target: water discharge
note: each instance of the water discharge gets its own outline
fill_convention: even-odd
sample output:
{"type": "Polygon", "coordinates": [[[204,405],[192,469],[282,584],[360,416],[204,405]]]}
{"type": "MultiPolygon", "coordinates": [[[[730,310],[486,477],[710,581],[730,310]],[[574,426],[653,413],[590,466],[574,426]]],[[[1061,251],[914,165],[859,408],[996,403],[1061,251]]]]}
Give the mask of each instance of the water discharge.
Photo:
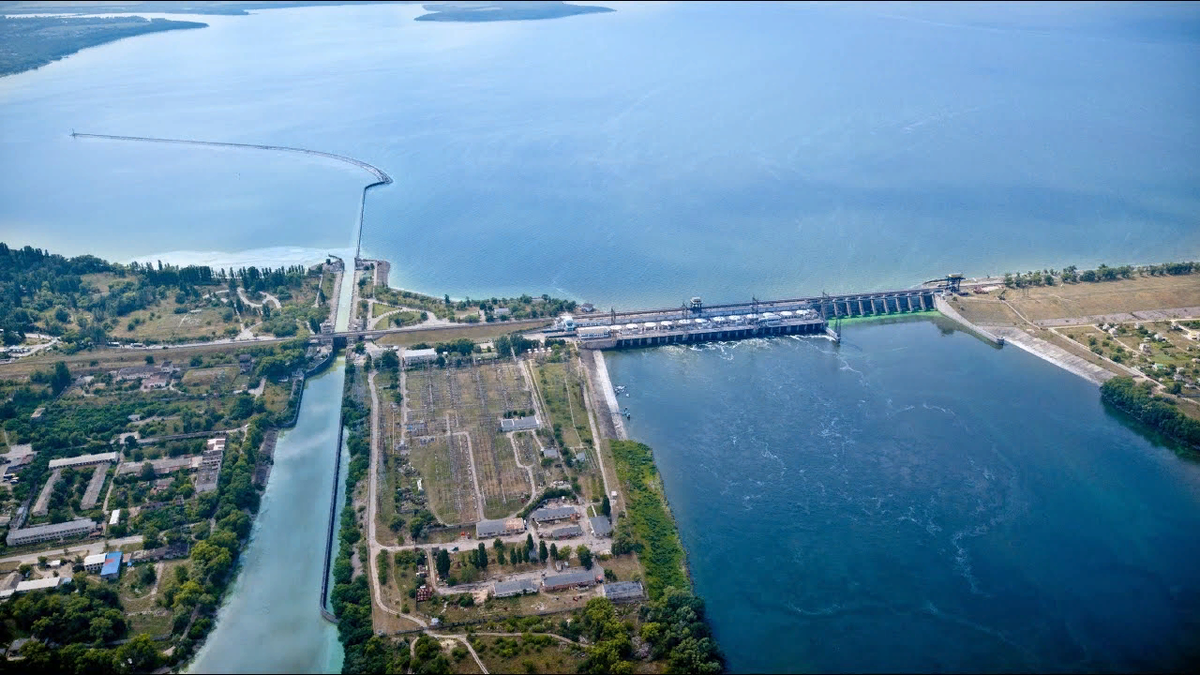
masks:
{"type": "Polygon", "coordinates": [[[780,338],[688,348],[672,347],[613,353],[608,364],[613,383],[629,387],[619,402],[630,409],[629,434],[652,445],[686,547],[697,591],[706,599],[719,641],[736,672],[1151,671],[1181,668],[1200,629],[1200,538],[1200,470],[1140,435],[1103,407],[1093,385],[1017,349],[999,349],[925,318],[886,325],[847,325],[841,346],[816,338],[780,338]]]}

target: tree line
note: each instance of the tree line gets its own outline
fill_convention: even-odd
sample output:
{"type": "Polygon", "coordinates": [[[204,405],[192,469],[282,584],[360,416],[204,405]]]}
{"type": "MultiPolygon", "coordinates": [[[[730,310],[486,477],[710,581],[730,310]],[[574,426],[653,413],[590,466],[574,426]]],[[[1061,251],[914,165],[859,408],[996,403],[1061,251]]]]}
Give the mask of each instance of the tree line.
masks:
{"type": "Polygon", "coordinates": [[[1094,269],[1081,270],[1073,264],[1060,270],[1052,269],[1035,270],[1022,273],[1005,273],[1004,284],[1010,288],[1024,288],[1034,286],[1052,286],[1058,283],[1070,284],[1083,282],[1090,283],[1130,279],[1136,276],[1168,276],[1192,274],[1200,270],[1200,263],[1192,262],[1173,262],[1160,264],[1137,266],[1125,265],[1112,267],[1102,264],[1094,269]]]}
{"type": "Polygon", "coordinates": [[[1101,388],[1101,396],[1103,401],[1129,414],[1163,434],[1182,442],[1194,449],[1200,447],[1200,421],[1188,417],[1177,409],[1171,401],[1153,393],[1153,383],[1136,384],[1131,377],[1115,377],[1104,383],[1101,388]]]}

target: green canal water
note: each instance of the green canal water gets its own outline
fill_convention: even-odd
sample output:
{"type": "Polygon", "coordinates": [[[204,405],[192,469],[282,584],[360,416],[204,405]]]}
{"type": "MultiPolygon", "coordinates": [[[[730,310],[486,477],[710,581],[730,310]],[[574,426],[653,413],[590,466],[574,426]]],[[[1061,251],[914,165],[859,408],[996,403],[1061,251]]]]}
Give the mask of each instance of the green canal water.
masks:
{"type": "Polygon", "coordinates": [[[272,472],[250,539],[242,555],[240,573],[218,614],[216,625],[188,671],[194,673],[305,673],[340,672],[343,656],[335,626],[323,619],[318,608],[325,557],[325,537],[337,461],[346,462],[345,450],[337,451],[344,363],[340,357],[332,368],[308,381],[296,427],[280,433],[272,472]]]}
{"type": "Polygon", "coordinates": [[[652,446],[689,558],[696,591],[706,600],[717,637],[734,672],[1108,672],[1182,670],[1200,654],[1200,469],[1153,442],[1100,402],[1095,386],[1015,348],[997,349],[938,320],[914,319],[889,324],[863,323],[846,326],[840,346],[822,338],[780,338],[686,348],[677,346],[610,353],[608,364],[613,383],[628,387],[629,435],[652,446]]]}

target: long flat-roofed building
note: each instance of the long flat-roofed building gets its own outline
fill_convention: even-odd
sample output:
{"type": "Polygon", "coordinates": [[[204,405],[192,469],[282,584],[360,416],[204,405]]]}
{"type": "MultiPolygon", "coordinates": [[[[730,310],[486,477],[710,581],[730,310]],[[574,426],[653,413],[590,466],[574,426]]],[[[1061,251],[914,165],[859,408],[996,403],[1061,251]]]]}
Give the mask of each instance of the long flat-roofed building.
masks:
{"type": "Polygon", "coordinates": [[[562,507],[550,507],[540,508],[532,512],[530,517],[533,521],[538,523],[553,522],[560,520],[571,519],[577,519],[579,516],[578,510],[574,507],[570,506],[562,507]]]}
{"type": "Polygon", "coordinates": [[[507,432],[525,430],[534,430],[538,429],[540,425],[536,416],[524,416],[526,417],[508,418],[502,418],[500,422],[501,432],[507,432]]]}
{"type": "Polygon", "coordinates": [[[543,583],[544,590],[552,591],[583,586],[592,586],[602,581],[604,572],[598,565],[591,570],[581,570],[556,574],[546,577],[543,583]]]}
{"type": "Polygon", "coordinates": [[[16,594],[37,590],[57,588],[60,584],[70,582],[70,577],[53,577],[38,579],[19,582],[14,590],[16,594]]]}
{"type": "Polygon", "coordinates": [[[9,546],[16,546],[47,541],[59,540],[91,534],[95,529],[95,523],[90,519],[76,519],[76,520],[53,524],[49,524],[14,530],[9,531],[6,541],[9,546]]]}
{"type": "Polygon", "coordinates": [[[639,582],[625,581],[627,582],[615,582],[607,583],[602,586],[602,592],[605,597],[613,602],[624,602],[638,600],[644,596],[643,585],[639,582]]]}
{"type": "Polygon", "coordinates": [[[511,597],[520,595],[537,593],[539,589],[536,580],[527,578],[513,580],[496,582],[494,586],[493,593],[494,597],[501,598],[511,597]]]}
{"type": "Polygon", "coordinates": [[[487,520],[479,521],[476,525],[476,539],[485,539],[497,537],[505,535],[516,534],[525,531],[525,525],[523,520],[519,518],[511,518],[502,520],[487,520]]]}
{"type": "Polygon", "coordinates": [[[115,452],[100,453],[67,458],[54,459],[49,462],[49,467],[51,470],[68,467],[74,467],[94,465],[106,463],[117,462],[119,455],[115,452]]]}
{"type": "Polygon", "coordinates": [[[438,354],[435,349],[430,348],[428,349],[407,349],[402,352],[402,358],[403,366],[406,367],[422,363],[433,362],[437,360],[438,354]]]}

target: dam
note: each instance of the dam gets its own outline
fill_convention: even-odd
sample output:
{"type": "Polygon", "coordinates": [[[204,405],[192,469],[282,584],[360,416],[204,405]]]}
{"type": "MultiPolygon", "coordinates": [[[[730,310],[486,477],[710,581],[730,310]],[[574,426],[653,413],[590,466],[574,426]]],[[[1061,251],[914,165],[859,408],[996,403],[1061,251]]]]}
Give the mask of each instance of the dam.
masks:
{"type": "Polygon", "coordinates": [[[560,317],[553,328],[545,333],[546,337],[576,338],[582,347],[593,349],[610,349],[751,338],[779,335],[828,335],[837,341],[841,338],[837,325],[841,318],[898,314],[935,310],[937,298],[946,292],[958,292],[960,275],[951,275],[942,280],[934,280],[941,285],[910,289],[761,301],[756,298],[749,302],[712,305],[704,305],[700,297],[696,297],[676,308],[636,310],[618,312],[614,309],[604,314],[589,312],[578,318],[571,316],[560,317]]]}

